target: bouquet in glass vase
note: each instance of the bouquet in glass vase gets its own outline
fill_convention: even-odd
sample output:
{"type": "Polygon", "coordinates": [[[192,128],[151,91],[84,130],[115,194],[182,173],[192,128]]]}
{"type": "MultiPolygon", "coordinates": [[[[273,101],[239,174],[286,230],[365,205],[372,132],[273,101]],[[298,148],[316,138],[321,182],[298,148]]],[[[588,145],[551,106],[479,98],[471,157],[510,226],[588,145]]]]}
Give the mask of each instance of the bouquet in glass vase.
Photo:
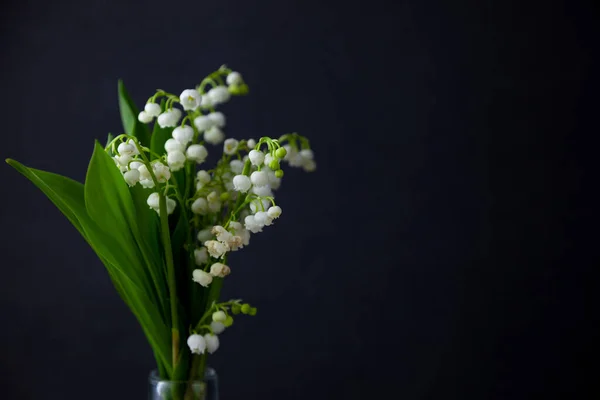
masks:
{"type": "Polygon", "coordinates": [[[149,399],[214,399],[218,397],[215,371],[207,367],[207,356],[216,352],[220,345],[220,334],[230,327],[237,315],[255,316],[257,308],[238,299],[220,300],[221,286],[234,268],[229,267],[228,255],[249,245],[251,236],[271,227],[282,214],[282,209],[275,201],[274,192],[281,184],[284,164],[313,172],[316,167],[309,141],[296,133],[285,134],[276,139],[269,137],[241,139],[225,138],[226,116],[217,109],[234,97],[248,94],[248,87],[240,74],[223,65],[193,88],[184,90],[178,95],[160,89],[150,97],[140,113],[120,81],[118,87],[120,111],[125,133],[114,136],[110,134],[105,147],[96,141],[84,184],[56,174],[27,167],[9,158],[7,162],[40,188],[78,230],[103,263],[118,293],[136,317],[153,351],[157,367],[149,377],[149,399]],[[208,165],[209,155],[216,150],[223,151],[216,164],[208,165]]]}

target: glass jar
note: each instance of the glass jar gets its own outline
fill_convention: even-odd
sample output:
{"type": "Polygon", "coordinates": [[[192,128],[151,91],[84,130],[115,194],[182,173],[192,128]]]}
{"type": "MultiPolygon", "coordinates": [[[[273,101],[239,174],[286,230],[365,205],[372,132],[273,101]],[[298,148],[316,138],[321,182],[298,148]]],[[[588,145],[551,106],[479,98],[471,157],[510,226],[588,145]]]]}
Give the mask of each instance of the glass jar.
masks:
{"type": "Polygon", "coordinates": [[[216,372],[213,368],[206,368],[204,381],[171,381],[161,380],[156,370],[152,371],[149,376],[149,391],[148,400],[218,400],[218,378],[216,372]]]}

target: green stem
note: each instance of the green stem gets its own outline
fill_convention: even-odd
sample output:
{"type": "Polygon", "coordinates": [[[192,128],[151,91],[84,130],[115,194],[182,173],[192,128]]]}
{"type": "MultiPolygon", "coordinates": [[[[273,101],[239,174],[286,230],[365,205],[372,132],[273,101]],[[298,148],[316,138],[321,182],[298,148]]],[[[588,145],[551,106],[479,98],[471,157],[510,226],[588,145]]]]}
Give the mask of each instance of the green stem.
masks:
{"type": "Polygon", "coordinates": [[[166,196],[159,192],[159,210],[161,225],[161,235],[164,249],[168,275],[167,277],[169,290],[172,327],[172,355],[173,371],[175,371],[179,358],[180,339],[179,334],[179,323],[177,305],[176,280],[169,228],[166,201],[166,196]]]}

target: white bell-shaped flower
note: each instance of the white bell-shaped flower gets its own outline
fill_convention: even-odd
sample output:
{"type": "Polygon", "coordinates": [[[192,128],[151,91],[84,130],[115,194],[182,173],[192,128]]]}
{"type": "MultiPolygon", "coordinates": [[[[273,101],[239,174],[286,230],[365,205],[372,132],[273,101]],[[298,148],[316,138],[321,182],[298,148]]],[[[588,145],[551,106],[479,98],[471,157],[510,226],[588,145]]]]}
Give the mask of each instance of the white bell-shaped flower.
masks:
{"type": "Polygon", "coordinates": [[[124,174],[124,178],[126,182],[129,186],[134,186],[139,180],[140,174],[138,170],[136,169],[129,169],[131,170],[125,172],[124,174]]]}
{"type": "Polygon", "coordinates": [[[227,316],[224,311],[218,310],[220,311],[213,312],[212,316],[212,320],[216,322],[220,322],[223,323],[226,321],[227,317],[227,316]]]}
{"type": "Polygon", "coordinates": [[[173,213],[176,207],[176,201],[172,199],[167,197],[166,200],[167,214],[169,214],[169,215],[173,213]]]}
{"type": "Polygon", "coordinates": [[[204,338],[206,343],[206,350],[209,354],[213,354],[219,347],[220,343],[219,342],[218,336],[210,333],[204,334],[204,338]]]}
{"type": "Polygon", "coordinates": [[[208,155],[208,151],[207,150],[203,145],[198,144],[194,144],[189,146],[186,152],[186,155],[189,160],[194,161],[199,164],[203,163],[206,159],[208,155]]]}
{"type": "Polygon", "coordinates": [[[235,174],[241,174],[243,170],[244,164],[241,160],[235,159],[234,159],[230,161],[230,165],[231,171],[235,174]]]}
{"type": "Polygon", "coordinates": [[[207,171],[203,170],[199,170],[196,176],[198,181],[204,184],[210,183],[211,179],[210,175],[207,171]]]}
{"type": "Polygon", "coordinates": [[[240,73],[235,71],[231,71],[227,76],[226,79],[226,83],[229,85],[239,85],[243,83],[243,81],[242,77],[240,73]]]}
{"type": "Polygon", "coordinates": [[[267,211],[268,215],[272,218],[274,219],[279,218],[279,217],[282,213],[282,209],[278,206],[271,206],[267,211]]]}
{"type": "Polygon", "coordinates": [[[208,95],[204,95],[203,97],[202,95],[200,107],[205,110],[210,108],[214,106],[214,105],[211,99],[208,95]]]}
{"type": "Polygon", "coordinates": [[[253,186],[252,189],[252,193],[256,194],[257,196],[264,197],[272,197],[273,195],[270,185],[265,185],[261,186],[253,186]]]}
{"type": "Polygon", "coordinates": [[[213,126],[213,122],[207,117],[209,116],[202,115],[197,117],[194,120],[194,124],[198,131],[202,132],[207,130],[213,126]]]}
{"type": "Polygon", "coordinates": [[[255,221],[258,225],[263,226],[267,226],[271,225],[273,219],[269,216],[267,212],[263,211],[258,211],[254,216],[255,221]]]}
{"type": "Polygon", "coordinates": [[[196,199],[193,203],[192,202],[191,209],[194,214],[205,215],[207,214],[208,208],[208,203],[206,199],[201,197],[201,198],[196,199]]]}
{"type": "Polygon", "coordinates": [[[155,162],[153,165],[153,171],[158,182],[163,183],[169,180],[171,176],[171,172],[170,172],[169,168],[160,162],[155,162]]]}
{"type": "Polygon", "coordinates": [[[258,186],[264,186],[268,184],[269,182],[268,176],[266,172],[262,171],[255,171],[251,174],[250,178],[253,185],[258,186]]]}
{"type": "Polygon", "coordinates": [[[157,211],[159,210],[160,204],[160,198],[159,193],[155,192],[152,192],[147,199],[147,205],[151,208],[157,211]]]}
{"type": "Polygon", "coordinates": [[[200,266],[208,262],[208,253],[206,247],[202,247],[194,250],[194,254],[195,260],[196,265],[200,266]]]}
{"type": "Polygon", "coordinates": [[[251,138],[247,140],[247,147],[250,149],[254,148],[256,145],[256,140],[251,138]]]}
{"type": "Polygon", "coordinates": [[[253,233],[257,233],[262,231],[262,225],[259,224],[255,219],[254,215],[250,215],[245,217],[244,222],[245,229],[253,233]]]}
{"type": "Polygon", "coordinates": [[[264,153],[258,150],[251,150],[248,155],[249,158],[252,165],[257,166],[257,167],[263,164],[265,157],[264,153]]]}
{"type": "Polygon", "coordinates": [[[167,156],[167,160],[169,167],[172,171],[177,171],[183,168],[185,164],[186,158],[186,156],[180,151],[172,151],[174,152],[169,152],[167,156]]]}
{"type": "Polygon", "coordinates": [[[161,113],[161,108],[159,104],[153,103],[146,103],[144,110],[150,117],[158,117],[161,113]]]}
{"type": "Polygon", "coordinates": [[[186,145],[193,140],[194,132],[192,127],[187,125],[183,125],[185,126],[179,126],[174,129],[172,133],[172,137],[180,143],[184,145],[186,145]]]}
{"type": "Polygon", "coordinates": [[[217,86],[210,89],[207,94],[209,98],[213,105],[221,104],[227,102],[230,98],[230,94],[226,86],[217,86]]]}
{"type": "Polygon", "coordinates": [[[179,97],[180,102],[184,110],[188,111],[189,110],[194,110],[200,106],[201,100],[201,95],[197,90],[193,89],[185,89],[179,97]]]}
{"type": "Polygon", "coordinates": [[[153,119],[154,118],[145,111],[141,111],[138,115],[138,121],[145,124],[150,123],[153,119]]]}
{"type": "Polygon", "coordinates": [[[200,354],[198,355],[204,354],[204,353],[207,348],[207,344],[205,338],[202,336],[197,334],[193,334],[188,337],[187,342],[188,347],[189,347],[192,354],[200,354]]]}
{"type": "Polygon", "coordinates": [[[211,232],[212,228],[213,227],[209,227],[199,231],[197,235],[197,238],[199,242],[204,243],[214,237],[211,232]]]}
{"type": "Polygon", "coordinates": [[[244,175],[236,175],[233,179],[234,190],[244,193],[245,193],[249,190],[251,186],[251,182],[249,177],[244,175]]]}
{"type": "Polygon", "coordinates": [[[186,151],[185,150],[185,144],[180,143],[180,142],[173,138],[169,138],[165,143],[164,147],[167,152],[168,153],[177,151],[182,152],[186,151]]]}
{"type": "MultiPolygon", "coordinates": [[[[139,168],[143,165],[145,165],[142,162],[138,161],[133,161],[129,163],[129,166],[130,170],[135,169],[135,170],[139,170],[139,168]]],[[[146,170],[147,172],[147,169],[146,170]]]]}
{"type": "Polygon", "coordinates": [[[201,269],[195,269],[192,274],[193,281],[199,284],[204,287],[208,287],[212,281],[213,279],[212,275],[206,272],[201,269]]]}
{"type": "Polygon", "coordinates": [[[158,116],[157,122],[161,128],[170,127],[175,127],[178,123],[181,118],[182,114],[181,110],[176,108],[172,108],[172,109],[164,112],[158,116]]]}
{"type": "MultiPolygon", "coordinates": [[[[220,263],[214,263],[213,265],[212,263],[210,270],[210,274],[214,276],[215,277],[225,277],[231,273],[230,269],[227,265],[220,263]]],[[[220,322],[224,322],[222,321],[217,321],[220,322]]]]}
{"type": "Polygon", "coordinates": [[[221,258],[226,252],[230,250],[229,246],[225,243],[220,242],[220,241],[213,240],[209,240],[203,243],[206,247],[208,252],[211,256],[212,257],[217,258],[221,258]]]}
{"type": "Polygon", "coordinates": [[[117,151],[121,156],[126,155],[132,156],[135,155],[137,149],[136,149],[135,145],[129,143],[123,142],[118,145],[117,150],[117,151]]]}
{"type": "Polygon", "coordinates": [[[238,140],[231,138],[224,140],[224,153],[228,155],[234,155],[237,151],[238,146],[239,144],[238,140]]]}
{"type": "Polygon", "coordinates": [[[212,127],[205,131],[204,136],[205,141],[213,145],[217,145],[223,142],[225,138],[225,135],[221,129],[215,126],[212,126],[212,127]]]}
{"type": "Polygon", "coordinates": [[[208,120],[209,119],[213,126],[216,126],[220,128],[224,127],[226,125],[226,121],[225,117],[223,113],[216,111],[218,112],[213,112],[207,115],[208,120]]]}
{"type": "Polygon", "coordinates": [[[214,334],[219,334],[223,332],[226,328],[224,324],[220,322],[212,321],[211,320],[210,327],[214,334]]]}

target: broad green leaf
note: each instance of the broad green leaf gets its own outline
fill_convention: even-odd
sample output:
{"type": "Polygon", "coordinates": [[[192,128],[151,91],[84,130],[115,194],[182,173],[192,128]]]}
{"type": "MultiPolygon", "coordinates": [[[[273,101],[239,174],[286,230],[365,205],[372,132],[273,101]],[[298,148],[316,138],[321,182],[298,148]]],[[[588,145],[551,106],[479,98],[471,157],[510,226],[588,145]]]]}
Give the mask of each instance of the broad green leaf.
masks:
{"type": "Polygon", "coordinates": [[[130,276],[131,268],[138,260],[130,260],[122,244],[111,235],[104,233],[94,221],[88,216],[85,204],[85,197],[84,186],[78,182],[56,174],[29,168],[13,160],[7,159],[7,163],[15,168],[45,193],[50,200],[56,205],[78,230],[97,254],[106,267],[118,293],[136,316],[156,355],[161,360],[169,375],[173,374],[170,362],[170,330],[161,317],[158,305],[153,301],[146,294],[130,276]]]}
{"type": "Polygon", "coordinates": [[[122,80],[119,80],[118,84],[119,104],[121,117],[125,133],[137,137],[140,142],[145,146],[150,146],[150,134],[147,126],[138,120],[138,116],[139,112],[130,96],[126,90],[122,80]]]}
{"type": "Polygon", "coordinates": [[[127,185],[111,157],[106,153],[100,144],[96,142],[93,154],[87,172],[85,186],[85,205],[90,218],[95,221],[105,234],[109,234],[120,242],[126,257],[131,261],[130,276],[135,280],[156,299],[162,310],[166,309],[165,304],[167,297],[166,283],[158,276],[162,266],[160,260],[155,257],[156,252],[151,249],[139,229],[136,210],[127,185]]]}

